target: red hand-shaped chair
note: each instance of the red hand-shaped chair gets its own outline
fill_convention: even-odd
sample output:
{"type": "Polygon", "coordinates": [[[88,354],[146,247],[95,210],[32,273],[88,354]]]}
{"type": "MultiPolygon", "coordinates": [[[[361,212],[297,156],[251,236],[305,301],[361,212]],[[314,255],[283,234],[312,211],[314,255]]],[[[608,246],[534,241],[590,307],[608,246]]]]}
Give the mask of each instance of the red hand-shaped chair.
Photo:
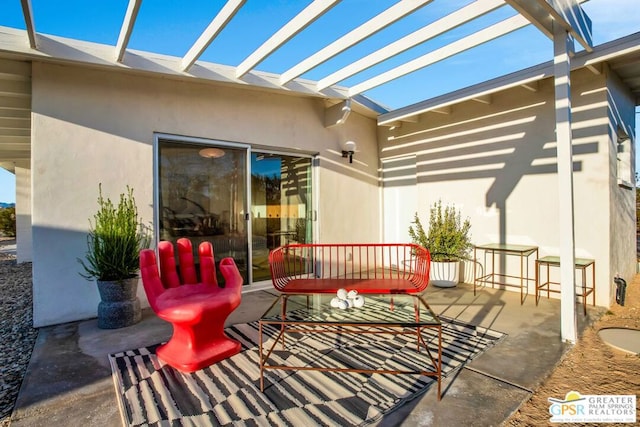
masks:
{"type": "Polygon", "coordinates": [[[177,241],[180,269],[180,277],[177,273],[172,242],[161,241],[158,246],[160,262],[160,274],[157,266],[155,252],[150,249],[140,251],[140,267],[144,288],[151,307],[160,318],[173,324],[173,335],[167,343],[159,347],[156,352],[159,359],[179,370],[191,373],[238,353],[241,347],[240,343],[227,337],[223,330],[225,321],[229,315],[241,303],[241,289],[243,280],[233,259],[223,258],[218,266],[225,280],[225,288],[218,286],[212,245],[208,242],[201,243],[199,247],[200,271],[200,282],[197,277],[190,240],[183,238],[177,241]]]}

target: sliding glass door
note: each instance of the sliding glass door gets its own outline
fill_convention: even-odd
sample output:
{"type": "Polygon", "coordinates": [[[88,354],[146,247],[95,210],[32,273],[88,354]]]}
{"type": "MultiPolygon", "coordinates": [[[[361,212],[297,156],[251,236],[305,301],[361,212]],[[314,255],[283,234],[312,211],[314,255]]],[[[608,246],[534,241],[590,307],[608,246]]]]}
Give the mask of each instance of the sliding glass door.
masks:
{"type": "Polygon", "coordinates": [[[252,152],[250,147],[237,144],[217,144],[195,139],[159,139],[157,164],[159,239],[175,242],[181,237],[189,237],[196,252],[199,242],[208,241],[213,243],[216,262],[225,257],[233,257],[246,284],[270,280],[268,256],[270,250],[282,244],[312,242],[312,201],[311,194],[312,158],[266,152],[252,152]]]}
{"type": "Polygon", "coordinates": [[[225,257],[233,257],[247,284],[249,279],[248,271],[249,259],[248,253],[247,200],[246,182],[247,168],[247,149],[224,146],[207,146],[160,140],[158,166],[159,180],[159,198],[158,202],[160,240],[176,241],[181,237],[188,237],[192,242],[195,253],[200,242],[209,240],[213,245],[216,262],[225,257]]]}
{"type": "Polygon", "coordinates": [[[304,243],[312,241],[312,210],[311,187],[312,159],[308,157],[299,157],[261,152],[254,152],[251,156],[251,200],[253,276],[253,281],[270,280],[268,260],[269,251],[281,245],[292,243],[304,243]]]}

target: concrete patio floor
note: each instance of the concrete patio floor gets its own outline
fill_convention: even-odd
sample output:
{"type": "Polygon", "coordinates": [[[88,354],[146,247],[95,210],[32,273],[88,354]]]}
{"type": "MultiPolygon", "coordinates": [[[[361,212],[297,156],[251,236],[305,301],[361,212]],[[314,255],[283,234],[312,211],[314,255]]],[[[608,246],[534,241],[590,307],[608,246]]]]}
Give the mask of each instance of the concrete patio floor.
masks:
{"type": "MultiPolygon", "coordinates": [[[[568,347],[560,338],[560,300],[541,299],[537,307],[534,295],[529,295],[521,306],[519,292],[484,288],[474,297],[472,285],[462,284],[454,288],[429,287],[425,293],[426,299],[436,313],[509,334],[504,340],[468,364],[452,377],[443,380],[443,398],[437,402],[436,387],[386,416],[375,425],[382,426],[430,426],[453,425],[481,426],[500,425],[531,395],[532,391],[550,374],[568,347]]],[[[16,427],[41,425],[92,426],[118,426],[122,424],[107,354],[154,344],[169,338],[172,327],[146,309],[141,322],[133,326],[116,330],[98,330],[96,319],[41,328],[26,375],[17,400],[11,424],[16,427]]],[[[256,321],[277,296],[273,290],[243,293],[242,305],[228,318],[228,324],[256,321]]],[[[578,326],[581,331],[601,315],[604,309],[589,307],[586,318],[578,309],[578,326]]]]}

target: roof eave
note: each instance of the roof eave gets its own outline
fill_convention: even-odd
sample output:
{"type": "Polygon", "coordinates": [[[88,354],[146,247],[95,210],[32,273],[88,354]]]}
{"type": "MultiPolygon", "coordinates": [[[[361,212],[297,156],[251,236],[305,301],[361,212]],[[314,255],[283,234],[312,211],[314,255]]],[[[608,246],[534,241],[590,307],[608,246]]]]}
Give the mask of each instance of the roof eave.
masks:
{"type": "MultiPolygon", "coordinates": [[[[427,112],[444,108],[456,104],[506,90],[518,86],[524,86],[553,76],[553,60],[543,63],[478,84],[464,88],[382,114],[378,118],[378,126],[388,126],[400,121],[410,120],[416,116],[427,112]]],[[[571,61],[572,70],[593,66],[597,64],[622,57],[626,55],[640,52],[640,32],[594,47],[593,52],[581,51],[571,61]]]]}
{"type": "MultiPolygon", "coordinates": [[[[75,65],[166,77],[184,80],[194,80],[202,82],[211,82],[261,90],[270,91],[297,96],[308,96],[329,99],[343,100],[349,98],[348,88],[334,85],[320,91],[316,89],[317,82],[298,78],[284,85],[280,85],[280,75],[252,70],[240,78],[236,78],[235,67],[228,66],[201,61],[196,62],[188,71],[182,71],[182,58],[128,49],[119,63],[113,55],[113,46],[42,34],[38,33],[38,49],[33,49],[26,42],[26,31],[7,27],[0,26],[0,57],[12,59],[75,65]]],[[[377,115],[386,109],[368,98],[366,102],[357,102],[364,108],[377,115]]]]}

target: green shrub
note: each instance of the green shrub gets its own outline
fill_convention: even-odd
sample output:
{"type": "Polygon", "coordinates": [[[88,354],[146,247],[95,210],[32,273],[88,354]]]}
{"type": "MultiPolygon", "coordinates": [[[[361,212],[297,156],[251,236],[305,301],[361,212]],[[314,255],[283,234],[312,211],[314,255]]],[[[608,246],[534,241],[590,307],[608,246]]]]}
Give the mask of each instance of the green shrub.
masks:
{"type": "Polygon", "coordinates": [[[470,236],[470,222],[468,218],[462,221],[460,213],[456,210],[454,206],[447,206],[443,208],[440,200],[430,208],[429,228],[426,233],[417,212],[415,213],[414,218],[413,225],[409,227],[409,234],[413,242],[427,248],[431,253],[432,261],[444,261],[464,259],[468,257],[472,246],[470,236]]]}
{"type": "Polygon", "coordinates": [[[139,221],[138,214],[132,189],[127,186],[127,193],[121,194],[119,202],[116,207],[109,198],[104,199],[100,184],[98,201],[99,209],[90,223],[90,229],[87,239],[88,250],[86,256],[86,262],[78,259],[84,270],[84,274],[79,273],[88,280],[95,279],[103,281],[115,281],[134,277],[139,269],[139,250],[149,247],[150,237],[145,226],[139,221]]]}
{"type": "Polygon", "coordinates": [[[7,208],[0,208],[0,232],[4,235],[8,237],[16,237],[16,222],[15,207],[9,207],[7,208]]]}

